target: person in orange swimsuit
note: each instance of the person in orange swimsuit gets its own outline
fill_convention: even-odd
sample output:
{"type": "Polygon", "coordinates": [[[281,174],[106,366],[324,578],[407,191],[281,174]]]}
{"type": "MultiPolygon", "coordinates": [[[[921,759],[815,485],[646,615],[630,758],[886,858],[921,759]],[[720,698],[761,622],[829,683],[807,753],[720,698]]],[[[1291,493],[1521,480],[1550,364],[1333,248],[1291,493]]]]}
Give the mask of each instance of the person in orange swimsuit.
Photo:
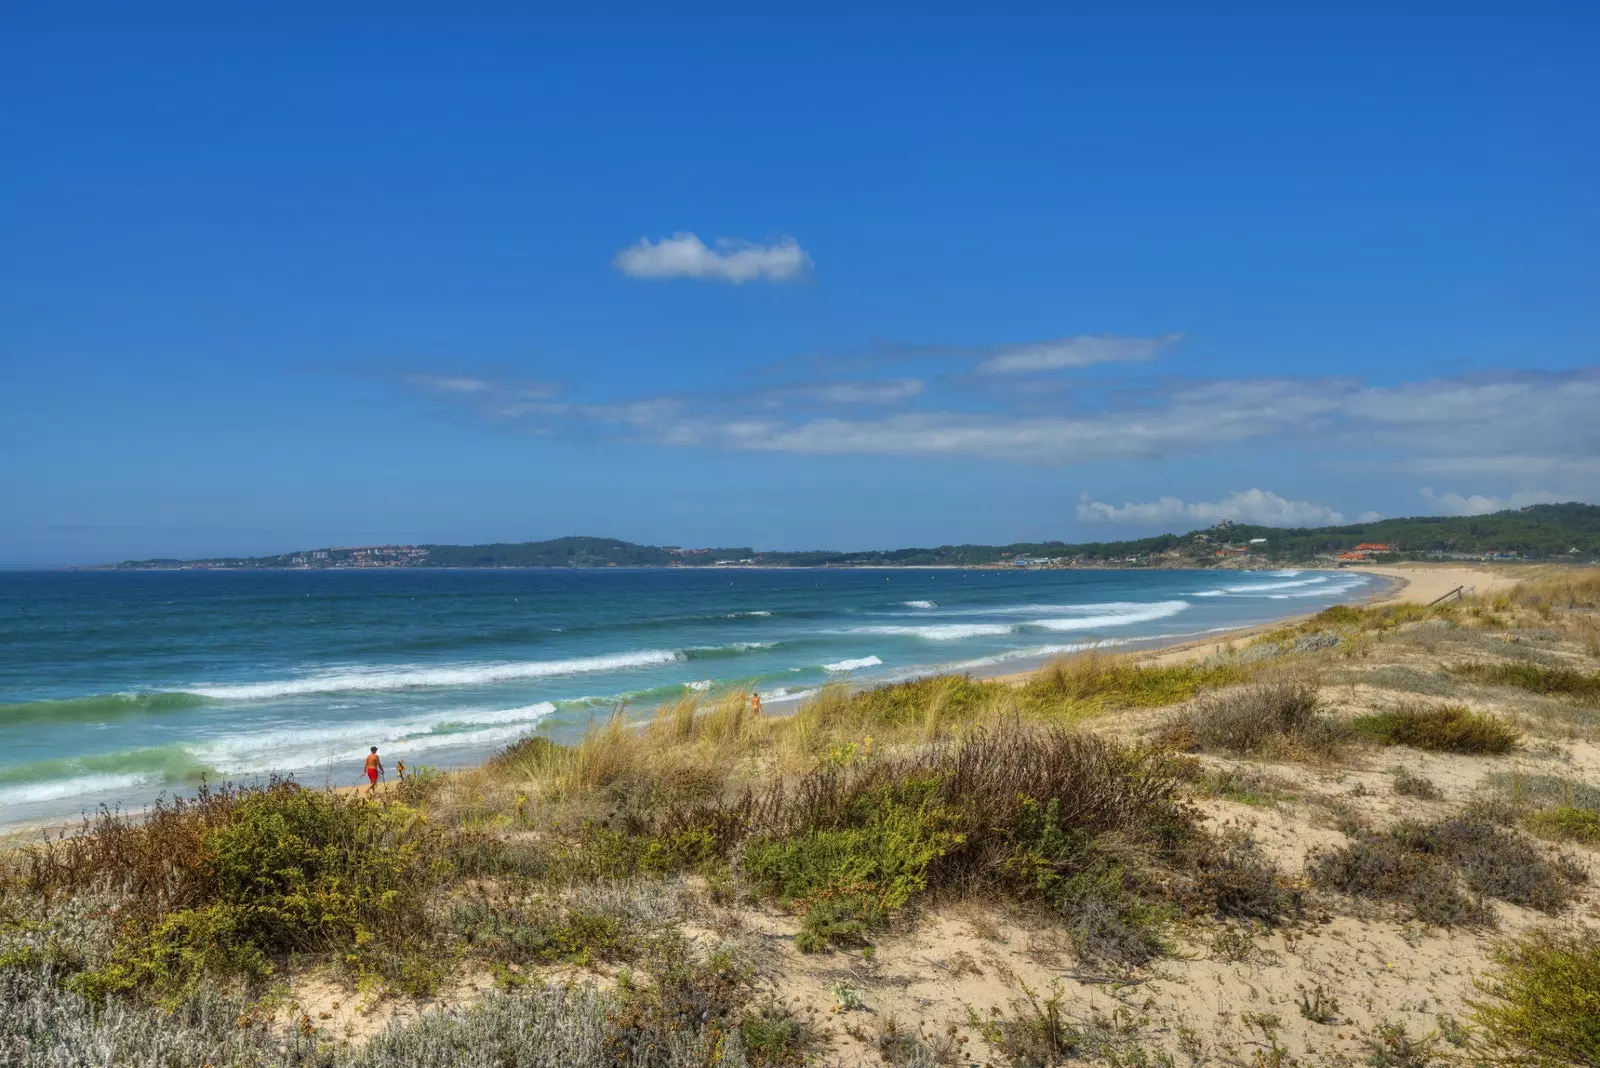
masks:
{"type": "Polygon", "coordinates": [[[378,748],[374,745],[365,760],[365,770],[369,783],[369,794],[374,791],[380,776],[383,772],[383,766],[378,753],[378,748]]]}

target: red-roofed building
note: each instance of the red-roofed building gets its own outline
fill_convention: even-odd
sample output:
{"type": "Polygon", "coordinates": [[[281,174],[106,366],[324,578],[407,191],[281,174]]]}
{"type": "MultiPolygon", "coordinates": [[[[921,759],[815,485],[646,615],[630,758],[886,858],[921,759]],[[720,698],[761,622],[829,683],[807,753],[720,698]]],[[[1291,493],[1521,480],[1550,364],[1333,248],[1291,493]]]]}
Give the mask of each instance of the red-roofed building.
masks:
{"type": "Polygon", "coordinates": [[[1384,553],[1394,551],[1394,547],[1388,544],[1382,543],[1362,543],[1357,546],[1355,552],[1373,552],[1384,553]]]}

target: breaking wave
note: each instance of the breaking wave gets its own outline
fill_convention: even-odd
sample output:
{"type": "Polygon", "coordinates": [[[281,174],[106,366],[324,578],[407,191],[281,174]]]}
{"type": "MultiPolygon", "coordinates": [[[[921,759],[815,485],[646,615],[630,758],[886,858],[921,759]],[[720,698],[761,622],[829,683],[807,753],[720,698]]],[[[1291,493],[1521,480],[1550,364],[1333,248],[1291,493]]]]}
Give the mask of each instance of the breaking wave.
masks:
{"type": "Polygon", "coordinates": [[[634,652],[556,660],[443,667],[360,668],[297,679],[230,685],[190,687],[189,693],[216,700],[259,700],[302,695],[476,685],[515,680],[580,674],[668,664],[685,659],[682,652],[666,650],[643,650],[634,652]]]}
{"type": "Polygon", "coordinates": [[[866,657],[842,660],[837,662],[823,665],[824,670],[834,673],[848,672],[860,669],[882,665],[883,661],[877,655],[870,655],[866,657]]]}
{"type": "Polygon", "coordinates": [[[916,637],[936,641],[954,641],[973,637],[1011,634],[1015,626],[1011,624],[974,624],[885,625],[854,628],[850,633],[916,637]]]}
{"type": "Polygon", "coordinates": [[[1064,632],[1130,625],[1158,620],[1179,614],[1190,607],[1188,602],[1179,600],[1143,604],[1121,603],[1081,607],[1085,609],[1099,608],[1118,610],[1085,615],[1032,620],[1028,626],[1051,631],[1064,632]]]}

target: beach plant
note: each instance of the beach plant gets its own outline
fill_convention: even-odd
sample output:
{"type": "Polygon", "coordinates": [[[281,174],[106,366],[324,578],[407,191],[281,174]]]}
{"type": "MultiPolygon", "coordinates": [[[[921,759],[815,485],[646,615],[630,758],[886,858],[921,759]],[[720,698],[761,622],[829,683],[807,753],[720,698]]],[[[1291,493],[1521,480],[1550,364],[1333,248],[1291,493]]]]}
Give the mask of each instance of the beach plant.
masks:
{"type": "Polygon", "coordinates": [[[1402,766],[1393,770],[1393,788],[1396,795],[1431,801],[1442,800],[1444,795],[1438,786],[1428,778],[1417,774],[1402,766]]]}
{"type": "Polygon", "coordinates": [[[1496,945],[1493,956],[1496,968],[1476,983],[1482,997],[1470,1003],[1473,1016],[1489,1049],[1503,1056],[1537,1064],[1600,1065],[1600,933],[1587,929],[1560,930],[1544,928],[1496,945]]]}
{"type": "Polygon", "coordinates": [[[272,974],[281,958],[296,951],[330,950],[353,972],[428,987],[439,976],[412,959],[428,927],[428,891],[448,870],[440,836],[405,805],[306,790],[287,780],[250,790],[204,792],[193,801],[163,805],[142,822],[103,812],[87,838],[36,851],[28,878],[43,898],[64,890],[93,890],[112,895],[113,940],[106,961],[72,976],[69,984],[93,997],[132,990],[173,1000],[186,996],[205,975],[261,980],[272,974]]]}
{"type": "Polygon", "coordinates": [[[1531,813],[1526,817],[1525,824],[1530,831],[1538,836],[1556,841],[1567,841],[1600,846],[1600,811],[1590,808],[1582,808],[1571,805],[1558,805],[1531,813]]]}
{"type": "Polygon", "coordinates": [[[1536,848],[1480,810],[1471,810],[1431,823],[1401,823],[1383,833],[1359,831],[1349,845],[1313,855],[1307,871],[1316,886],[1355,897],[1367,897],[1400,903],[1419,921],[1441,925],[1493,925],[1494,915],[1481,899],[1495,898],[1549,913],[1560,912],[1573,898],[1586,873],[1564,857],[1548,861],[1536,848]],[[1465,896],[1460,886],[1463,882],[1476,898],[1465,896]]]}
{"type": "Polygon", "coordinates": [[[1290,675],[1267,680],[1203,697],[1191,708],[1169,719],[1155,735],[1161,744],[1180,750],[1220,751],[1233,754],[1304,758],[1332,755],[1349,735],[1346,728],[1323,713],[1315,681],[1290,675]]]}
{"type": "Polygon", "coordinates": [[[1356,733],[1385,745],[1401,745],[1425,750],[1484,755],[1501,755],[1512,751],[1519,745],[1521,733],[1499,717],[1476,712],[1461,704],[1435,705],[1413,703],[1354,719],[1349,726],[1356,733]]]}
{"type": "Polygon", "coordinates": [[[1568,698],[1587,703],[1600,701],[1600,672],[1586,672],[1570,667],[1550,666],[1524,661],[1490,662],[1474,661],[1451,666],[1449,670],[1456,675],[1484,685],[1512,687],[1543,695],[1568,698]]]}

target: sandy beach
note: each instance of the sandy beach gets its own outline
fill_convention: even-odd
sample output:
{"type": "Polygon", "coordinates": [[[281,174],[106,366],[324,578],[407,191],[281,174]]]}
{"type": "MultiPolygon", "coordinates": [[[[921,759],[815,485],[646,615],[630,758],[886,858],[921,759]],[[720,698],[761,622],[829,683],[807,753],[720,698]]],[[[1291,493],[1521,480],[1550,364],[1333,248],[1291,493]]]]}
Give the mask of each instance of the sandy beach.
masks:
{"type": "MultiPolygon", "coordinates": [[[[1493,568],[1450,564],[1405,563],[1394,565],[1347,568],[1388,579],[1388,587],[1374,593],[1365,603],[1374,604],[1412,603],[1425,605],[1460,588],[1465,593],[1495,593],[1514,586],[1519,579],[1517,575],[1493,568]]],[[[1311,617],[1310,613],[1255,627],[1250,627],[1158,649],[1141,659],[1146,663],[1164,665],[1204,659],[1222,654],[1242,640],[1311,617]]],[[[1006,677],[1007,682],[1026,679],[1032,672],[1020,672],[1006,677]]]]}

